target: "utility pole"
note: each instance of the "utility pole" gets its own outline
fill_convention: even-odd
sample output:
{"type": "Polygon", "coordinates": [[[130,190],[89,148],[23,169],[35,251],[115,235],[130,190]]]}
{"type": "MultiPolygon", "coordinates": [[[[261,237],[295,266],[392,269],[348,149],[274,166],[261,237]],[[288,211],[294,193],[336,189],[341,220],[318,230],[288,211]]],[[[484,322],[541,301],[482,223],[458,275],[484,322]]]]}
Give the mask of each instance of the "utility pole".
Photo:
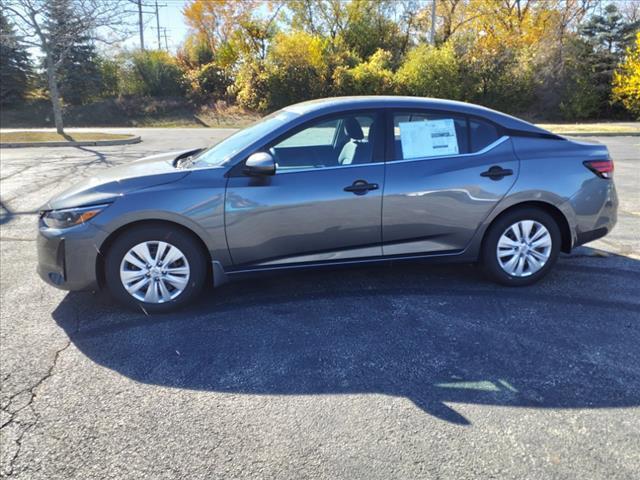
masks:
{"type": "Polygon", "coordinates": [[[437,0],[432,0],[432,9],[431,24],[430,41],[431,45],[435,45],[435,35],[436,13],[436,8],[437,0]]]}
{"type": "Polygon", "coordinates": [[[155,1],[155,11],[157,31],[157,36],[158,50],[161,50],[161,45],[160,30],[159,9],[158,1],[156,0],[155,1]]]}
{"type": "Polygon", "coordinates": [[[167,53],[169,50],[167,36],[167,31],[168,29],[166,27],[164,28],[163,29],[165,44],[165,46],[167,53]]]}
{"type": "Polygon", "coordinates": [[[161,33],[163,29],[160,25],[159,13],[159,9],[168,6],[167,4],[159,4],[157,0],[155,0],[155,12],[145,12],[147,13],[154,14],[156,19],[156,27],[151,27],[157,31],[157,45],[158,50],[162,50],[161,33]]]}
{"type": "Polygon", "coordinates": [[[140,42],[141,50],[145,51],[144,40],[144,32],[143,17],[142,4],[142,0],[137,0],[138,11],[139,23],[139,28],[140,42]]]}

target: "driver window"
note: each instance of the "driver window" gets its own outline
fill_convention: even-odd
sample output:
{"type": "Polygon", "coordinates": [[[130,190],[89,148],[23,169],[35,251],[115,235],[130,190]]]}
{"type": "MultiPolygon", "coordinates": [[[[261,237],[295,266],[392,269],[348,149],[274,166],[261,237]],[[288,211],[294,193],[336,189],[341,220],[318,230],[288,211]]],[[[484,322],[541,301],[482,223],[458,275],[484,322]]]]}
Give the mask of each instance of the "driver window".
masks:
{"type": "Polygon", "coordinates": [[[275,160],[277,166],[276,173],[291,170],[334,167],[369,163],[373,162],[373,144],[375,134],[376,114],[348,114],[314,122],[280,141],[269,149],[275,160]]]}

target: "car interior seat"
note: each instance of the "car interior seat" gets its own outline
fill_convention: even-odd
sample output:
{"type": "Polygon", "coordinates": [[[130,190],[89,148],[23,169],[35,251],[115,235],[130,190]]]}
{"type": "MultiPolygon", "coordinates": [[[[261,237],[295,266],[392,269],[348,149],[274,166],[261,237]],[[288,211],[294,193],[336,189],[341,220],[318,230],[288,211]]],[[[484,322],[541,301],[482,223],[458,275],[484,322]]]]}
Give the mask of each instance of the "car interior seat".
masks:
{"type": "Polygon", "coordinates": [[[338,163],[342,165],[359,164],[371,162],[372,142],[372,133],[374,130],[374,124],[370,125],[368,139],[365,139],[364,133],[360,124],[355,117],[351,117],[344,120],[344,130],[349,139],[340,152],[338,159],[338,163]]]}

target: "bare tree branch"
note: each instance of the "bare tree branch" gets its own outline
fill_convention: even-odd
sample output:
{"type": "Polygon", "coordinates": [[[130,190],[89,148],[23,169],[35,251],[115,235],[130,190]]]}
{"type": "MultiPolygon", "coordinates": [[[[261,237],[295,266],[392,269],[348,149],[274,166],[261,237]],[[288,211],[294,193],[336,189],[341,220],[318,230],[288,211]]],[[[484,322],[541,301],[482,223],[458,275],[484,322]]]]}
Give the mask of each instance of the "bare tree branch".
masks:
{"type": "Polygon", "coordinates": [[[44,57],[44,62],[57,132],[63,133],[62,108],[58,88],[57,72],[72,48],[81,39],[88,39],[99,42],[108,41],[103,34],[106,31],[116,32],[127,24],[125,4],[129,0],[0,0],[0,6],[12,19],[16,29],[25,44],[39,48],[44,57]],[[51,18],[56,9],[66,15],[63,22],[51,18]]]}

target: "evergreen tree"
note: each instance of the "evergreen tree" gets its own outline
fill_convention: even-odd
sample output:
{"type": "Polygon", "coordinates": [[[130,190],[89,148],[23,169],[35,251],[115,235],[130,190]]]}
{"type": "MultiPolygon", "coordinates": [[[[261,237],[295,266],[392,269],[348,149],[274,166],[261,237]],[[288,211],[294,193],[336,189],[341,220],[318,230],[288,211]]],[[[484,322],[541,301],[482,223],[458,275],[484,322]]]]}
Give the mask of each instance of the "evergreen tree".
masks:
{"type": "Polygon", "coordinates": [[[611,96],[613,76],[618,64],[624,59],[625,47],[633,40],[633,34],[640,26],[640,22],[626,22],[615,4],[608,4],[602,14],[593,15],[581,28],[580,33],[586,44],[590,46],[590,52],[585,52],[581,57],[582,69],[590,77],[584,80],[589,86],[590,94],[600,98],[600,116],[611,116],[614,112],[608,101],[611,96]]]}
{"type": "Polygon", "coordinates": [[[65,39],[65,32],[79,30],[69,23],[78,21],[74,19],[72,0],[54,0],[49,3],[48,10],[48,28],[55,45],[53,49],[53,56],[61,61],[57,71],[57,79],[60,86],[60,93],[66,102],[73,104],[79,104],[86,103],[100,94],[102,89],[102,80],[98,56],[94,45],[88,35],[80,35],[70,39],[65,39]]]}
{"type": "Polygon", "coordinates": [[[24,96],[28,89],[28,84],[31,71],[31,63],[27,50],[19,41],[14,30],[13,26],[0,10],[0,104],[10,104],[19,102],[24,99],[24,96]]]}
{"type": "Polygon", "coordinates": [[[624,56],[625,48],[629,46],[634,40],[635,33],[640,27],[640,21],[630,22],[626,22],[622,14],[615,4],[609,4],[604,9],[603,14],[593,15],[585,24],[581,30],[582,35],[591,43],[598,52],[612,54],[618,61],[624,56]]]}

